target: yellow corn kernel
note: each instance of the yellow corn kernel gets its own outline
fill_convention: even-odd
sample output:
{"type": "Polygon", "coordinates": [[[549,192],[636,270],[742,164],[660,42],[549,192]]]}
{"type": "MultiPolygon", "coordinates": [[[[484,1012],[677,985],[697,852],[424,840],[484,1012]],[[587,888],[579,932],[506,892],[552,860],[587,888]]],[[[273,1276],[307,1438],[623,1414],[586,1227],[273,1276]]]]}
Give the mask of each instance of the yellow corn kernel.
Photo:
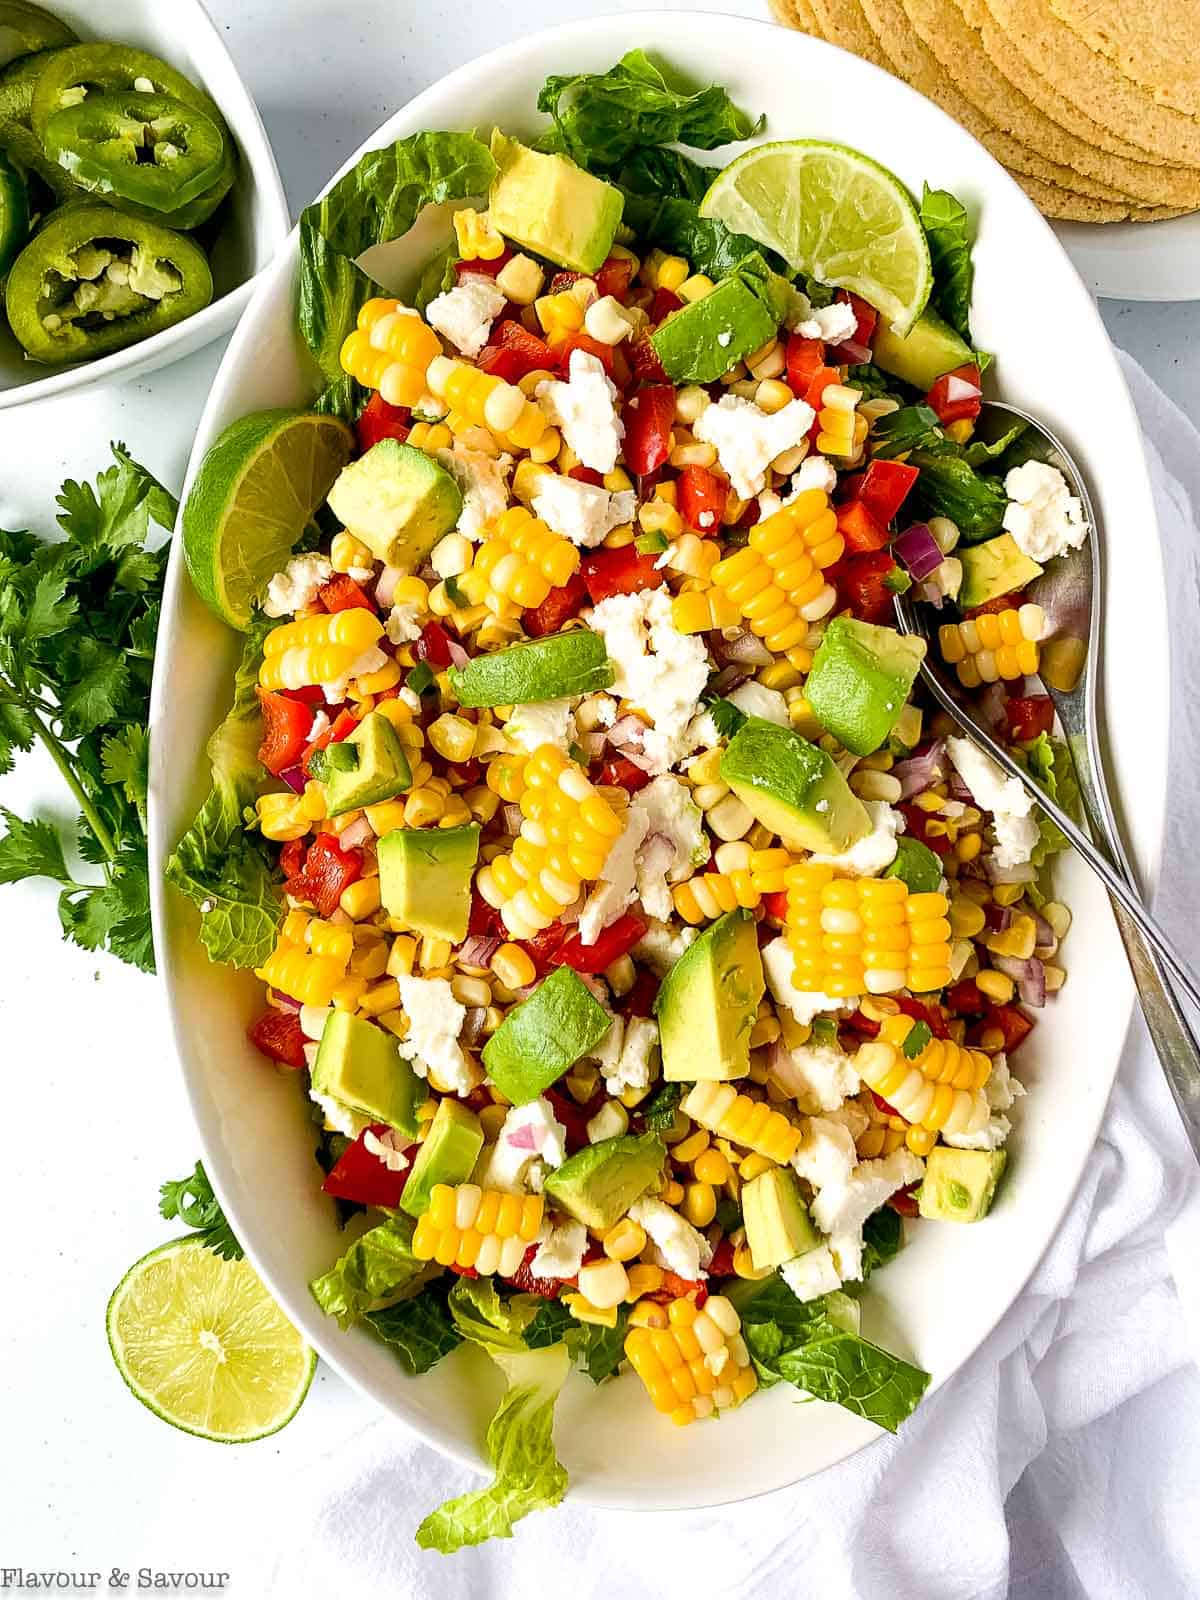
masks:
{"type": "Polygon", "coordinates": [[[340,909],[357,922],[370,916],[379,909],[381,903],[380,882],[378,876],[367,878],[359,878],[344,890],[339,900],[340,909]]]}
{"type": "Polygon", "coordinates": [[[627,1262],[641,1254],[646,1247],[647,1237],[643,1227],[626,1217],[622,1219],[606,1233],[603,1244],[605,1255],[614,1261],[627,1262]]]}
{"type": "Polygon", "coordinates": [[[690,266],[684,257],[668,255],[663,257],[657,266],[655,287],[677,292],[690,277],[690,266]]]}
{"type": "Polygon", "coordinates": [[[505,243],[487,211],[481,213],[473,208],[465,208],[454,213],[452,218],[460,259],[467,261],[479,259],[489,261],[498,259],[504,253],[505,243]]]}
{"type": "Polygon", "coordinates": [[[702,1082],[695,1085],[683,1102],[683,1110],[702,1126],[737,1144],[743,1145],[781,1165],[790,1160],[801,1140],[801,1131],[778,1111],[739,1092],[729,1083],[702,1082]]]}
{"type": "Polygon", "coordinates": [[[279,842],[284,842],[302,837],[310,831],[312,820],[307,812],[303,797],[290,793],[283,794],[268,794],[260,796],[256,803],[256,808],[260,830],[265,838],[279,842]]]}
{"type": "Polygon", "coordinates": [[[368,547],[346,530],[340,530],[333,538],[330,549],[330,563],[334,571],[340,573],[350,573],[374,569],[375,557],[368,547]]]}
{"type": "Polygon", "coordinates": [[[665,1284],[665,1271],[656,1265],[647,1263],[639,1263],[628,1269],[629,1285],[629,1297],[632,1302],[644,1296],[660,1292],[665,1284]]]}
{"type": "Polygon", "coordinates": [[[519,253],[506,263],[497,276],[497,286],[507,299],[518,305],[525,306],[532,305],[541,293],[545,279],[544,270],[529,256],[519,253]]]}
{"type": "Polygon", "coordinates": [[[533,983],[536,977],[536,969],[533,961],[526,951],[516,944],[504,943],[496,950],[491,961],[491,969],[499,980],[508,988],[514,990],[521,989],[533,983]]]}

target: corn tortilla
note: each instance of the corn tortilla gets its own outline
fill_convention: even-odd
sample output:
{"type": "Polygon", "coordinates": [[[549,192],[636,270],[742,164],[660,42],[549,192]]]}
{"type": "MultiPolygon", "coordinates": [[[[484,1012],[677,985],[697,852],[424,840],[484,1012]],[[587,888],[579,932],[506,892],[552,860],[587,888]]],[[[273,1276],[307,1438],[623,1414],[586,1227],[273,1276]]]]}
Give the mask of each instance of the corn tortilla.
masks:
{"type": "Polygon", "coordinates": [[[1052,13],[1092,51],[1110,59],[1121,73],[1158,103],[1193,117],[1200,116],[1200,57],[1195,46],[1200,36],[1200,0],[1170,0],[1158,18],[1148,9],[1125,0],[1050,0],[1052,13]],[[1192,41],[1192,50],[1181,50],[1179,40],[1192,41]]]}
{"type": "Polygon", "coordinates": [[[875,35],[864,18],[861,7],[856,0],[812,0],[812,7],[819,27],[824,38],[890,72],[890,65],[875,35]]]}
{"type": "Polygon", "coordinates": [[[817,37],[821,37],[820,30],[808,0],[770,0],[770,8],[778,22],[817,37]]]}
{"type": "Polygon", "coordinates": [[[1165,220],[1184,214],[1179,208],[1161,207],[1140,208],[1129,201],[1112,202],[1058,189],[1037,180],[1014,174],[1015,179],[1044,216],[1059,220],[1098,223],[1127,221],[1138,222],[1165,220]]]}

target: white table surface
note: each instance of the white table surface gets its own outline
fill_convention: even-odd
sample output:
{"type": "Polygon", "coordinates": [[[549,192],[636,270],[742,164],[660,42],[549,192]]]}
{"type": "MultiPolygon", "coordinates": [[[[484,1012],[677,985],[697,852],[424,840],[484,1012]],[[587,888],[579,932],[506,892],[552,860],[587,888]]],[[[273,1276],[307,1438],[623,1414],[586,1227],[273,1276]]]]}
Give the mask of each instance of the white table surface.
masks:
{"type": "MultiPolygon", "coordinates": [[[[166,1429],[130,1399],[110,1362],[102,1326],[106,1297],[132,1259],[171,1234],[155,1212],[158,1184],[188,1171],[199,1153],[153,980],[63,944],[57,935],[53,892],[46,886],[0,888],[0,1036],[8,1130],[0,1173],[0,1212],[6,1217],[7,1269],[0,1324],[5,1390],[0,1478],[0,1567],[69,1568],[135,1570],[144,1563],[202,1571],[222,1568],[222,1523],[251,1504],[267,1482],[292,1469],[362,1417],[362,1403],[323,1370],[297,1422],[278,1438],[245,1450],[223,1450],[166,1429]]],[[[574,0],[513,0],[502,6],[439,0],[208,0],[261,109],[295,212],[391,109],[469,56],[551,21],[637,6],[574,0]]],[[[6,415],[0,425],[0,526],[50,530],[57,486],[65,476],[90,477],[105,463],[108,439],[120,439],[169,485],[178,488],[199,411],[221,351],[215,346],[145,381],[6,415]]],[[[1193,418],[1200,418],[1200,306],[1114,303],[1102,307],[1109,332],[1193,418]]],[[[68,816],[48,766],[31,757],[0,784],[0,805],[68,816]]],[[[763,15],[762,0],[725,0],[700,8],[763,15]]]]}

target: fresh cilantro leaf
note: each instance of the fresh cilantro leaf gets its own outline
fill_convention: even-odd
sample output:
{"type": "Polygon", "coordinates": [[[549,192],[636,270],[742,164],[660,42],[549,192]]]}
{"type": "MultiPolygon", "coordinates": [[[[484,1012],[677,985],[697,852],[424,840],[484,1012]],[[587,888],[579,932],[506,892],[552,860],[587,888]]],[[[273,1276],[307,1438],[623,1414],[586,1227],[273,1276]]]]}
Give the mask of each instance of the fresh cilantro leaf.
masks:
{"type": "Polygon", "coordinates": [[[122,851],[110,869],[110,882],[94,886],[72,885],[64,890],[59,901],[59,913],[64,935],[88,950],[104,949],[144,971],[154,972],[154,962],[150,915],[148,871],[144,848],[122,851]]]}
{"type": "Polygon", "coordinates": [[[144,822],[148,785],[149,736],[147,731],[142,725],[130,724],[116,733],[103,738],[101,747],[104,779],[109,784],[121,787],[129,803],[136,806],[144,822]]]}
{"type": "Polygon", "coordinates": [[[746,721],[746,714],[737,706],[727,699],[717,698],[708,707],[719,737],[724,738],[732,738],[746,721]]]}
{"type": "Polygon", "coordinates": [[[947,444],[937,414],[927,405],[920,403],[905,406],[878,419],[872,427],[872,455],[885,460],[905,454],[917,446],[938,450],[947,444]]]}
{"type": "Polygon", "coordinates": [[[664,1083],[644,1108],[643,1114],[646,1130],[660,1132],[672,1127],[683,1092],[683,1085],[677,1082],[664,1083]]]}
{"type": "Polygon", "coordinates": [[[84,636],[67,655],[74,680],[61,696],[61,718],[64,735],[67,739],[77,738],[116,718],[120,701],[129,681],[129,668],[122,653],[112,646],[84,636]]]}
{"type": "Polygon", "coordinates": [[[838,1026],[836,1020],[831,1018],[817,1017],[812,1024],[812,1039],[814,1043],[832,1049],[839,1049],[838,1026]]]}
{"type": "Polygon", "coordinates": [[[0,777],[12,769],[15,751],[27,751],[32,748],[36,736],[32,719],[28,710],[20,704],[7,702],[0,698],[0,777]]]}
{"type": "Polygon", "coordinates": [[[366,1321],[393,1351],[406,1373],[413,1377],[428,1371],[464,1341],[453,1321],[446,1301],[454,1279],[444,1276],[431,1281],[417,1294],[382,1310],[368,1313],[366,1321]]]}
{"type": "Polygon", "coordinates": [[[902,1046],[903,1055],[910,1060],[915,1060],[931,1042],[933,1037],[932,1032],[927,1023],[918,1019],[904,1039],[902,1046]]]}
{"type": "Polygon", "coordinates": [[[241,1259],[244,1253],[232,1230],[214,1193],[202,1163],[198,1161],[192,1174],[180,1180],[168,1181],[160,1186],[159,1214],[166,1220],[180,1219],[188,1227],[199,1233],[205,1246],[226,1260],[241,1259]]]}
{"type": "Polygon", "coordinates": [[[112,444],[115,464],[98,475],[95,487],[67,480],[58,497],[60,525],[71,541],[85,570],[120,553],[124,548],[144,543],[151,520],[165,528],[173,527],[179,504],[146,469],[131,459],[123,443],[112,444]]]}
{"type": "Polygon", "coordinates": [[[419,695],[424,693],[435,685],[435,674],[427,661],[420,661],[413,666],[406,677],[406,686],[415,693],[419,695]]]}
{"type": "Polygon", "coordinates": [[[7,830],[0,838],[0,884],[18,882],[34,877],[45,877],[61,883],[70,881],[58,832],[51,823],[40,820],[26,821],[5,808],[0,808],[0,815],[7,830]]]}
{"type": "Polygon", "coordinates": [[[64,572],[58,570],[44,573],[37,579],[24,620],[21,635],[25,646],[61,633],[70,626],[78,611],[78,602],[66,595],[68,579],[64,572]]]}
{"type": "Polygon", "coordinates": [[[463,592],[455,576],[449,576],[443,580],[446,594],[452,605],[457,608],[466,608],[469,604],[468,598],[463,592]]]}

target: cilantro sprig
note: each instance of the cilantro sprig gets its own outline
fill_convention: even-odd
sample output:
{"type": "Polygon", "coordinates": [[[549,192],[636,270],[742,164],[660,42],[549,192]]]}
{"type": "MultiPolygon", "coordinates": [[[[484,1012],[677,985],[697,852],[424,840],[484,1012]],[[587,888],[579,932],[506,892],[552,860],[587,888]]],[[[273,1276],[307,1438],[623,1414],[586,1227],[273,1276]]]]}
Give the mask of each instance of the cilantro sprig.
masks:
{"type": "Polygon", "coordinates": [[[0,776],[12,770],[16,754],[41,745],[49,755],[78,808],[77,838],[69,842],[48,819],[25,819],[0,806],[0,885],[43,876],[60,885],[59,914],[65,936],[88,950],[104,950],[144,970],[153,971],[145,819],[148,779],[148,703],[167,547],[147,548],[151,523],[169,530],[178,511],[175,499],[117,443],[112,446],[115,461],[92,485],[68,480],[59,493],[57,522],[66,538],[46,543],[29,532],[0,530],[0,776]],[[101,881],[92,881],[68,862],[76,852],[83,865],[101,869],[101,881]]]}
{"type": "Polygon", "coordinates": [[[198,1161],[192,1174],[180,1180],[170,1180],[161,1184],[159,1208],[161,1216],[168,1220],[177,1218],[200,1234],[203,1244],[223,1259],[234,1260],[242,1258],[244,1252],[225,1216],[202,1164],[198,1161]]]}

